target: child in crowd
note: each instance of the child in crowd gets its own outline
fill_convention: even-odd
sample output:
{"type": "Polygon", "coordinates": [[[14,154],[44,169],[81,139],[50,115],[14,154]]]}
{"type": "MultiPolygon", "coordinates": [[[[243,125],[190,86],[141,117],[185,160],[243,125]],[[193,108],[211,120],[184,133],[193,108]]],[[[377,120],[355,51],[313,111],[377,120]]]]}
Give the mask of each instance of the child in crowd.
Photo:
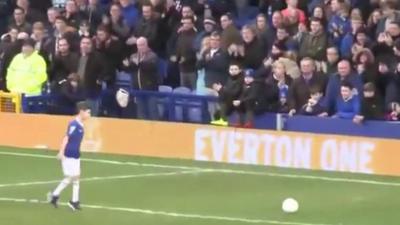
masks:
{"type": "Polygon", "coordinates": [[[336,101],[336,113],[332,116],[335,118],[347,119],[351,119],[351,120],[355,119],[357,115],[360,115],[360,100],[358,96],[353,93],[354,89],[353,85],[349,82],[344,82],[341,84],[340,95],[336,101]]]}
{"type": "Polygon", "coordinates": [[[317,87],[311,87],[310,90],[310,97],[308,101],[302,108],[300,112],[301,115],[316,116],[318,116],[325,112],[325,110],[322,104],[323,96],[323,94],[321,90],[317,87]]]}

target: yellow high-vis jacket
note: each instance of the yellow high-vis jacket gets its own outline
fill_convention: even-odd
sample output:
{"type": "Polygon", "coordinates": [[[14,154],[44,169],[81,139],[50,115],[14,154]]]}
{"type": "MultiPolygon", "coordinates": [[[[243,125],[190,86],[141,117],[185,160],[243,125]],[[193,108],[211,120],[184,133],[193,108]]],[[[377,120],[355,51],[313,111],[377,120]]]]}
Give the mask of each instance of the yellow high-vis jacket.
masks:
{"type": "Polygon", "coordinates": [[[40,56],[36,51],[26,58],[22,53],[17,54],[12,60],[7,70],[6,80],[7,88],[10,92],[15,93],[20,93],[28,95],[40,95],[41,93],[43,84],[47,81],[46,63],[42,56],[40,56]]]}

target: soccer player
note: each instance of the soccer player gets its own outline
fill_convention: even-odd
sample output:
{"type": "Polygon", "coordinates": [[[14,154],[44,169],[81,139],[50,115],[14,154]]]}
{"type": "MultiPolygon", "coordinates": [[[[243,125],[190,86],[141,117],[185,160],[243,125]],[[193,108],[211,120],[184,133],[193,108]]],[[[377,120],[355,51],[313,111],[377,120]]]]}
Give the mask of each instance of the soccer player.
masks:
{"type": "Polygon", "coordinates": [[[67,133],[62,142],[60,150],[57,156],[58,159],[61,160],[63,172],[65,177],[64,178],[52,193],[49,194],[50,199],[50,203],[56,208],[58,207],[58,200],[61,193],[71,182],[72,184],[72,200],[68,202],[68,206],[74,211],[76,210],[80,210],[79,195],[80,161],[80,147],[84,134],[83,120],[84,121],[91,117],[91,112],[88,105],[84,102],[80,102],[76,104],[78,113],[75,119],[69,123],[68,129],[67,133]]]}

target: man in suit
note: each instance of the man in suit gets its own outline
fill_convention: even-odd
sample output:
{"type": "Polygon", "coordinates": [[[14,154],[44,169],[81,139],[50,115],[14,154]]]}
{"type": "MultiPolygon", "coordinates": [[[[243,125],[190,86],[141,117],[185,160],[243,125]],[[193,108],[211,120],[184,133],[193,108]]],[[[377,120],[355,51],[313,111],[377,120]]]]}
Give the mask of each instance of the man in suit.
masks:
{"type": "Polygon", "coordinates": [[[205,68],[205,84],[207,88],[212,88],[213,84],[225,84],[228,76],[227,72],[229,64],[229,57],[227,53],[221,49],[221,35],[217,32],[213,32],[211,35],[211,43],[210,41],[211,48],[204,53],[198,63],[198,68],[205,68]]]}

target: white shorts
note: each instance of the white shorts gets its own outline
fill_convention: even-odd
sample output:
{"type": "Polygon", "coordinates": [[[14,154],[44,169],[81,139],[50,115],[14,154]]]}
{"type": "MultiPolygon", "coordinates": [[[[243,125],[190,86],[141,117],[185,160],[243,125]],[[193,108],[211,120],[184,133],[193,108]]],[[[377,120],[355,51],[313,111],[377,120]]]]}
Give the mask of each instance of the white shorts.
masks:
{"type": "Polygon", "coordinates": [[[64,175],[65,176],[71,177],[80,176],[80,159],[71,158],[67,158],[67,157],[63,160],[62,161],[62,167],[64,175]]]}

